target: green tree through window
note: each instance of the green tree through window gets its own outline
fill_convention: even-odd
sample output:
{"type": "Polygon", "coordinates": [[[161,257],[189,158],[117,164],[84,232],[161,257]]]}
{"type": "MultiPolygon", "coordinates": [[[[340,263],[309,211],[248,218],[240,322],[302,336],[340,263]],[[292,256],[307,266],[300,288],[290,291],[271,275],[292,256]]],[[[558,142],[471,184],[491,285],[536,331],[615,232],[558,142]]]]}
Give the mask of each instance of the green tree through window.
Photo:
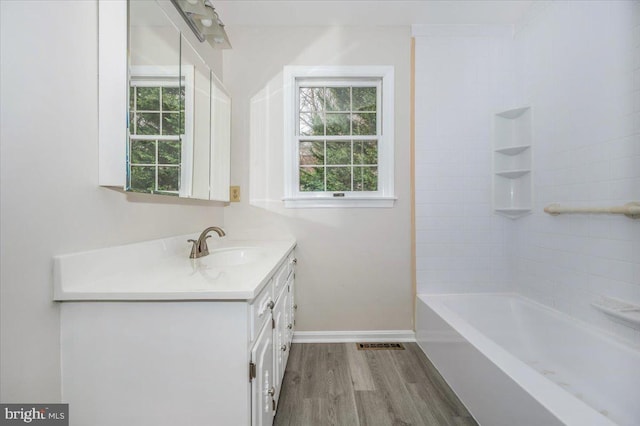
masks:
{"type": "Polygon", "coordinates": [[[366,86],[342,84],[317,86],[312,84],[300,86],[298,92],[298,115],[299,191],[307,192],[378,191],[378,142],[379,138],[378,85],[366,86]]]}

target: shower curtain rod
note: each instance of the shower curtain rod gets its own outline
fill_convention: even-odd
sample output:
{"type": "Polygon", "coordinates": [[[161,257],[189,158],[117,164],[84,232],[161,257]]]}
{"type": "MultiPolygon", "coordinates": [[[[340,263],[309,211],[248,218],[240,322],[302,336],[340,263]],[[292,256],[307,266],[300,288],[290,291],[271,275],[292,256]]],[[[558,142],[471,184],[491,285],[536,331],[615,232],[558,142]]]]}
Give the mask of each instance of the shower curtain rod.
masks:
{"type": "Polygon", "coordinates": [[[569,207],[563,206],[557,203],[551,204],[544,208],[545,212],[552,215],[556,215],[570,213],[581,213],[604,214],[623,214],[628,217],[634,219],[640,219],[640,202],[631,202],[622,206],[606,207],[569,207]]]}

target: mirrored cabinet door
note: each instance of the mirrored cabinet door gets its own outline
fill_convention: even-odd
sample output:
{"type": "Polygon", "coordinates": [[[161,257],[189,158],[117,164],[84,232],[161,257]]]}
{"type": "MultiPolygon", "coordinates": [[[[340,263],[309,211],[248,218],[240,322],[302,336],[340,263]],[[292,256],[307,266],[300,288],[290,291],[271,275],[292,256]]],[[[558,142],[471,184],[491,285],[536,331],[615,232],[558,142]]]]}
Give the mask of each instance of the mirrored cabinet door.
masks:
{"type": "Polygon", "coordinates": [[[129,4],[129,109],[127,163],[127,191],[167,195],[186,196],[188,192],[184,177],[187,143],[191,135],[187,134],[185,123],[188,101],[186,97],[194,77],[180,68],[181,34],[155,1],[131,0],[129,4]]]}
{"type": "Polygon", "coordinates": [[[212,83],[211,87],[212,93],[212,126],[211,130],[212,138],[210,163],[211,167],[210,174],[210,199],[221,200],[228,201],[230,180],[230,149],[231,127],[231,99],[225,89],[216,77],[212,73],[212,83]]]}
{"type": "Polygon", "coordinates": [[[183,38],[181,61],[181,68],[193,76],[193,83],[188,89],[190,96],[190,112],[187,116],[190,129],[190,136],[186,144],[189,148],[189,159],[185,185],[189,187],[189,197],[199,199],[209,199],[209,192],[210,154],[211,146],[214,142],[211,138],[212,113],[211,108],[211,70],[187,40],[183,38]]]}
{"type": "MultiPolygon", "coordinates": [[[[184,34],[188,29],[170,1],[140,0],[99,0],[99,17],[102,28],[111,28],[115,31],[126,31],[126,45],[112,47],[100,60],[100,93],[101,97],[100,122],[102,126],[126,126],[126,136],[121,139],[120,132],[103,132],[100,136],[100,185],[125,187],[126,191],[209,200],[228,201],[230,134],[230,97],[205,60],[201,50],[211,48],[205,43],[200,44],[191,34],[184,34]],[[126,80],[126,95],[106,101],[108,92],[118,93],[126,80]],[[110,59],[122,61],[123,54],[126,58],[126,67],[106,67],[110,59]],[[123,114],[128,118],[125,124],[119,119],[123,114]],[[124,160],[120,155],[121,149],[127,152],[124,160]]],[[[100,47],[112,45],[115,34],[106,31],[99,36],[100,47]]]]}

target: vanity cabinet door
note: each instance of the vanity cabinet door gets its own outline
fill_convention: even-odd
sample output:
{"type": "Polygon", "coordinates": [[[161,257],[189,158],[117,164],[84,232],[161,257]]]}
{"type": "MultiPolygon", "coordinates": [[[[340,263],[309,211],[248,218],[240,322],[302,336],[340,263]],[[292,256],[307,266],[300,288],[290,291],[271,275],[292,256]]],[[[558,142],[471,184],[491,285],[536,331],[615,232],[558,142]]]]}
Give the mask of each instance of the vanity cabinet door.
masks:
{"type": "Polygon", "coordinates": [[[277,381],[274,372],[274,360],[273,355],[274,351],[273,338],[274,334],[271,324],[267,323],[262,328],[256,340],[251,353],[252,368],[255,368],[255,375],[251,382],[251,422],[252,426],[268,426],[272,425],[275,408],[275,393],[277,381]]]}
{"type": "Polygon", "coordinates": [[[287,297],[285,309],[286,315],[286,338],[290,348],[292,343],[295,326],[295,309],[296,311],[295,298],[294,288],[295,280],[295,272],[292,272],[289,278],[287,285],[287,297]]]}
{"type": "Polygon", "coordinates": [[[297,260],[295,256],[295,252],[292,252],[290,256],[290,273],[287,282],[287,289],[288,293],[286,309],[287,317],[287,340],[290,346],[291,345],[293,338],[296,323],[295,320],[295,316],[297,308],[295,301],[295,286],[296,270],[297,260]]]}
{"type": "Polygon", "coordinates": [[[293,333],[293,294],[292,292],[293,274],[291,274],[274,308],[273,314],[275,319],[274,340],[274,365],[279,386],[276,393],[276,407],[278,402],[280,391],[290,352],[293,333]]]}
{"type": "MultiPolygon", "coordinates": [[[[275,376],[278,384],[281,384],[284,373],[289,347],[287,339],[287,326],[286,317],[287,295],[288,294],[285,287],[277,300],[273,310],[274,326],[274,360],[275,376]]],[[[280,388],[278,385],[276,393],[276,402],[277,404],[280,388]]]]}

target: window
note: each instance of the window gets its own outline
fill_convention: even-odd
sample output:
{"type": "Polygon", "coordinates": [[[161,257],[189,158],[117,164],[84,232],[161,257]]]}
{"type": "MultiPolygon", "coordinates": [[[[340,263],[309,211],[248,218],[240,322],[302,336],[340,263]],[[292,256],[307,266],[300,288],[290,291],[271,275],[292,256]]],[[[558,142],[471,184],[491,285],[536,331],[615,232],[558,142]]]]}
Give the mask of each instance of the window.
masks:
{"type": "Polygon", "coordinates": [[[129,129],[127,189],[136,192],[154,193],[179,196],[184,189],[185,174],[190,172],[188,153],[191,145],[190,136],[190,120],[185,120],[190,110],[190,78],[162,75],[148,67],[134,67],[130,80],[129,95],[129,129]]]}
{"type": "Polygon", "coordinates": [[[285,182],[285,207],[392,207],[393,199],[393,67],[285,67],[285,130],[287,134],[285,146],[286,175],[285,182]]]}

